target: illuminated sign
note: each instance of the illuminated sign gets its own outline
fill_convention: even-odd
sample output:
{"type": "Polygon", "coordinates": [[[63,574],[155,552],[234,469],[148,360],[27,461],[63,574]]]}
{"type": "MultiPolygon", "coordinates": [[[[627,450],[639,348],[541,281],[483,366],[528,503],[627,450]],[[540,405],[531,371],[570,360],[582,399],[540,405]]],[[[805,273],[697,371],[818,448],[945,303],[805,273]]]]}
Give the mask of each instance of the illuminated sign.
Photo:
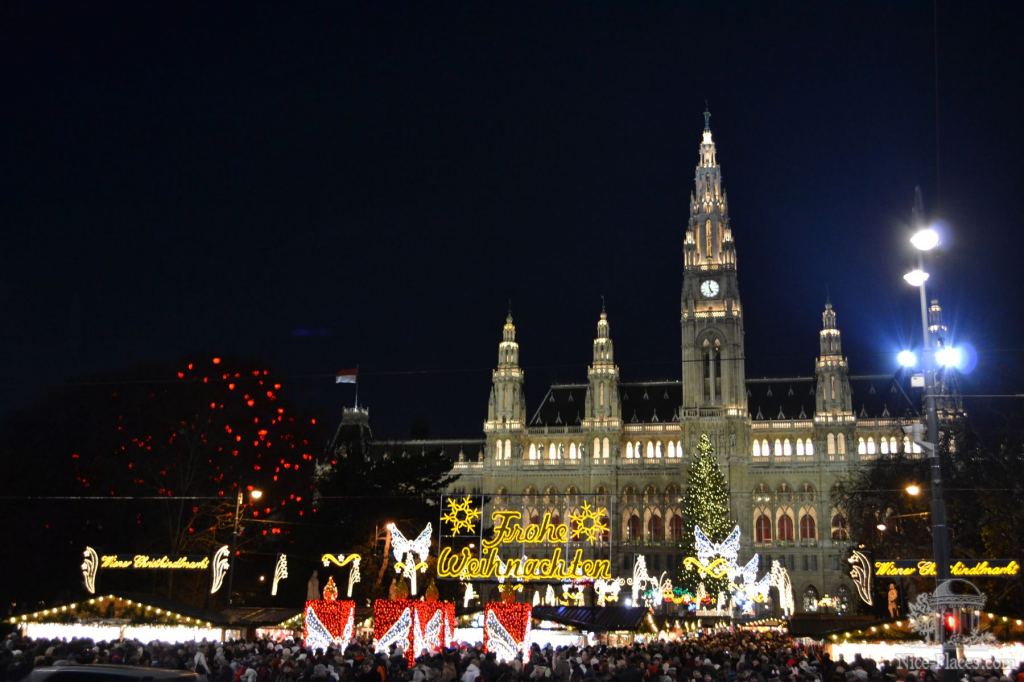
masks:
{"type": "Polygon", "coordinates": [[[205,570],[210,567],[210,558],[205,556],[180,556],[172,558],[166,555],[156,557],[142,554],[136,555],[101,555],[100,560],[100,568],[105,569],[168,569],[205,570]]]}
{"type": "MultiPolygon", "coordinates": [[[[993,560],[955,561],[950,564],[950,574],[955,577],[1008,577],[1017,576],[1020,571],[1020,564],[1013,560],[993,560]]],[[[920,576],[933,577],[937,574],[935,562],[927,560],[883,560],[874,562],[875,577],[901,577],[920,576]]]]}
{"type": "Polygon", "coordinates": [[[608,529],[603,520],[608,515],[605,508],[592,508],[589,503],[584,503],[580,510],[569,515],[573,528],[568,524],[554,523],[550,512],[544,514],[539,524],[522,525],[522,512],[513,510],[495,510],[490,514],[494,527],[493,536],[480,542],[482,552],[479,557],[468,547],[455,552],[450,546],[442,548],[437,563],[437,573],[440,578],[474,579],[557,580],[576,579],[611,580],[610,559],[584,559],[584,548],[576,548],[571,555],[560,546],[554,547],[550,556],[501,559],[498,551],[504,546],[518,546],[536,544],[566,545],[572,540],[583,539],[591,544],[595,544],[608,529]]]}
{"type": "Polygon", "coordinates": [[[871,591],[872,570],[870,562],[864,554],[854,549],[847,561],[851,564],[850,575],[861,600],[869,606],[873,604],[873,597],[871,591]]]}

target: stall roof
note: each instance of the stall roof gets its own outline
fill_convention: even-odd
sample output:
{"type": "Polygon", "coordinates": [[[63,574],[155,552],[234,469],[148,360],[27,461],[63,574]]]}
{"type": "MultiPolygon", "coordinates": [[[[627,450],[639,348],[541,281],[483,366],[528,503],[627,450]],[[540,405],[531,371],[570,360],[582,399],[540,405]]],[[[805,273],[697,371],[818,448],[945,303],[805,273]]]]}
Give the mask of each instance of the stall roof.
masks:
{"type": "Polygon", "coordinates": [[[617,631],[635,631],[639,629],[648,610],[643,607],[602,607],[538,606],[533,608],[532,615],[533,619],[546,620],[592,632],[617,631]]]}

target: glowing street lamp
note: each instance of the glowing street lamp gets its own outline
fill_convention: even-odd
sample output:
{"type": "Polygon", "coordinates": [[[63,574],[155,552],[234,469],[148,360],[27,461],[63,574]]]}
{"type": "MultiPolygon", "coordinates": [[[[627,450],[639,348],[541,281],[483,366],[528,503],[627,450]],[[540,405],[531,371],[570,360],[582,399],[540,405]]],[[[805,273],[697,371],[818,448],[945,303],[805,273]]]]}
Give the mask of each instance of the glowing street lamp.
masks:
{"type": "Polygon", "coordinates": [[[962,365],[963,354],[959,348],[951,346],[943,346],[938,349],[935,354],[936,362],[941,366],[945,368],[958,368],[962,365]]]}
{"type": "Polygon", "coordinates": [[[920,486],[916,484],[912,483],[905,487],[905,492],[912,496],[916,496],[920,494],[921,490],[920,486]]]}
{"type": "Polygon", "coordinates": [[[881,532],[886,532],[887,528],[886,524],[882,523],[880,523],[876,525],[876,529],[881,532]]]}
{"type": "MultiPolygon", "coordinates": [[[[241,513],[243,506],[243,490],[240,485],[236,497],[236,504],[232,537],[231,550],[231,563],[228,575],[228,605],[231,606],[233,598],[232,594],[233,584],[233,577],[236,571],[236,554],[237,540],[240,529],[241,513]]],[[[263,491],[257,488],[251,488],[249,491],[250,500],[255,502],[261,499],[263,495],[263,491]]]]}
{"type": "Polygon", "coordinates": [[[916,268],[903,275],[903,279],[912,286],[917,287],[922,287],[929,278],[929,274],[920,268],[916,268]]]}
{"type": "Polygon", "coordinates": [[[910,240],[911,244],[919,251],[930,251],[939,245],[940,241],[939,233],[933,227],[926,227],[916,231],[910,240]]]}
{"type": "Polygon", "coordinates": [[[901,350],[897,356],[897,360],[901,367],[910,368],[917,366],[917,356],[912,350],[901,350]]]}

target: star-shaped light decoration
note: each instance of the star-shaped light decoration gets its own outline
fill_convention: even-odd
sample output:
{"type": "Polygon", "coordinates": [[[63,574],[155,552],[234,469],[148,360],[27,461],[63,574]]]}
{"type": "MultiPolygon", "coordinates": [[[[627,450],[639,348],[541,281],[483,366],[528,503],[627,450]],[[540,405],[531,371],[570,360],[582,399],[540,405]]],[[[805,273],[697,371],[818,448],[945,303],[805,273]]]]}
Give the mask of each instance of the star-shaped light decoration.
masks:
{"type": "Polygon", "coordinates": [[[452,498],[448,498],[446,502],[449,508],[448,512],[441,517],[442,521],[450,524],[450,530],[452,535],[458,535],[461,529],[465,528],[466,532],[470,533],[474,532],[475,520],[479,518],[481,514],[480,510],[473,507],[470,496],[466,496],[461,502],[452,498]]]}
{"type": "Polygon", "coordinates": [[[600,507],[595,509],[591,507],[589,502],[584,502],[580,510],[569,513],[572,526],[572,535],[574,539],[578,539],[583,535],[592,545],[600,539],[601,535],[609,531],[609,527],[601,520],[607,516],[607,509],[600,507]]]}

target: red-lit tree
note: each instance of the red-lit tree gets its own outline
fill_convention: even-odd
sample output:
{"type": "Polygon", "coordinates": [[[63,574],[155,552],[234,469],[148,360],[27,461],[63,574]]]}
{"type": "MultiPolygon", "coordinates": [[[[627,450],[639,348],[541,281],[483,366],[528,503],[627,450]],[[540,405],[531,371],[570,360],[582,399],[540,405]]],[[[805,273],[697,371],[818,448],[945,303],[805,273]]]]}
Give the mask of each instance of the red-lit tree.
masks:
{"type": "MultiPolygon", "coordinates": [[[[147,368],[105,377],[60,391],[7,425],[15,452],[34,452],[37,466],[21,471],[21,492],[48,495],[69,494],[110,500],[76,500],[39,504],[32,520],[55,541],[77,552],[79,562],[83,545],[90,544],[105,552],[169,554],[210,554],[218,546],[231,543],[238,491],[244,491],[238,547],[250,552],[267,551],[271,556],[286,546],[295,522],[309,519],[317,420],[299,417],[283,398],[283,383],[266,368],[209,357],[174,368],[147,368]],[[263,491],[257,505],[247,492],[254,488],[263,491]]],[[[204,591],[202,581],[169,570],[150,577],[150,585],[159,589],[159,580],[178,599],[199,601],[204,591]]],[[[244,588],[246,576],[235,575],[235,588],[244,588]]]]}

